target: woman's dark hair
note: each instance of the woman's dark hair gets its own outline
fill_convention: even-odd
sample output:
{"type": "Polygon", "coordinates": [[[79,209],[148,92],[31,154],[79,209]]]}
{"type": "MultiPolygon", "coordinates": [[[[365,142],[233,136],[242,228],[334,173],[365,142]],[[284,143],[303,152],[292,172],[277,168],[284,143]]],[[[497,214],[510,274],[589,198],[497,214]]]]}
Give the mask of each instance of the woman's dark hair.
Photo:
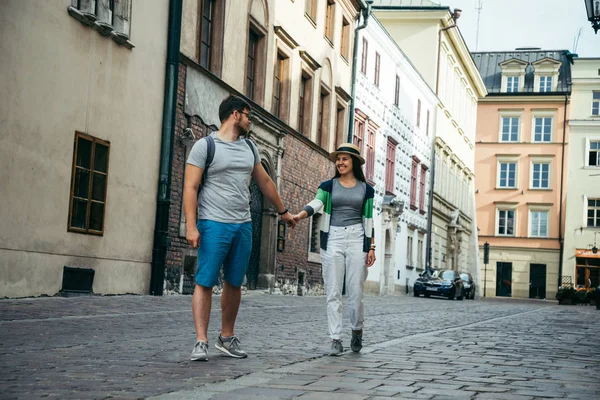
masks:
{"type": "Polygon", "coordinates": [[[219,107],[219,118],[222,123],[236,110],[241,112],[245,109],[247,109],[249,113],[251,110],[249,103],[243,99],[239,97],[234,95],[230,95],[224,100],[222,102],[219,107]]]}
{"type": "MultiPolygon", "coordinates": [[[[351,154],[349,154],[352,160],[352,168],[355,178],[360,181],[365,182],[366,182],[366,180],[362,169],[361,166],[360,160],[355,156],[351,154]]],[[[337,169],[336,167],[334,179],[335,178],[339,178],[341,175],[337,169]]]]}

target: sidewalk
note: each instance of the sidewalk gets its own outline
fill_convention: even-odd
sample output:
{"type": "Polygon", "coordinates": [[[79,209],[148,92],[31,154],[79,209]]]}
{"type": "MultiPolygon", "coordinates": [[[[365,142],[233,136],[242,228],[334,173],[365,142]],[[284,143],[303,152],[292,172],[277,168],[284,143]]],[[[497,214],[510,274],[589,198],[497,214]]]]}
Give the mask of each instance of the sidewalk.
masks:
{"type": "MultiPolygon", "coordinates": [[[[360,354],[349,352],[341,357],[323,356],[328,348],[324,297],[270,296],[256,291],[243,296],[236,331],[250,357],[241,361],[221,356],[213,346],[220,324],[220,312],[211,313],[209,363],[189,362],[189,356],[195,340],[189,296],[126,296],[0,300],[0,399],[33,399],[110,398],[129,399],[153,397],[165,399],[214,398],[220,399],[275,398],[330,399],[424,398],[428,399],[459,398],[529,399],[538,398],[600,398],[600,335],[600,312],[589,306],[559,306],[546,302],[468,301],[453,301],[407,297],[366,297],[365,346],[360,354]]],[[[215,295],[212,306],[219,307],[219,299],[215,295]]],[[[349,331],[343,345],[349,348],[349,331]]]]}

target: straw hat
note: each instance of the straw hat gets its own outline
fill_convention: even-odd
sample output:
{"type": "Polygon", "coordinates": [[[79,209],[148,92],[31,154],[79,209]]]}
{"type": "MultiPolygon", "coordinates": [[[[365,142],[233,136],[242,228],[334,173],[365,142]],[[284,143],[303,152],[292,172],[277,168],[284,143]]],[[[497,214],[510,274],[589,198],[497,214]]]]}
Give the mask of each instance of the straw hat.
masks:
{"type": "Polygon", "coordinates": [[[364,158],[361,156],[359,148],[355,145],[351,143],[342,143],[337,149],[330,154],[330,159],[335,162],[338,154],[343,153],[349,154],[354,156],[359,159],[361,165],[363,165],[365,162],[364,158]]]}

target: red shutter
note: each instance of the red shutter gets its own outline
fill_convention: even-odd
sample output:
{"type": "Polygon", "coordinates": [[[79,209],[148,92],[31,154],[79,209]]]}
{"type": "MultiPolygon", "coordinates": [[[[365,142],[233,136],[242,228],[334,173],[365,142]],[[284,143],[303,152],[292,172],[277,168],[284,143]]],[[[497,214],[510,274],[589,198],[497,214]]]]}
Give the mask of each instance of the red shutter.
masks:
{"type": "Polygon", "coordinates": [[[394,194],[394,189],[395,167],[395,152],[397,143],[392,140],[388,138],[386,154],[386,163],[385,186],[386,194],[394,194]]]}

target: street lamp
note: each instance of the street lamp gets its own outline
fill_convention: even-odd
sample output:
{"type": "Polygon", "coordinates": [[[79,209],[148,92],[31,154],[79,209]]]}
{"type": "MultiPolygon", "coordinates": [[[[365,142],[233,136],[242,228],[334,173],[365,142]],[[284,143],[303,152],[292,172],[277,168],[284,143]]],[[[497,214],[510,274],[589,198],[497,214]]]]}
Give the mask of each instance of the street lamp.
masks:
{"type": "Polygon", "coordinates": [[[600,28],[600,0],[584,0],[585,2],[588,19],[592,23],[592,27],[596,34],[600,28]]]}

